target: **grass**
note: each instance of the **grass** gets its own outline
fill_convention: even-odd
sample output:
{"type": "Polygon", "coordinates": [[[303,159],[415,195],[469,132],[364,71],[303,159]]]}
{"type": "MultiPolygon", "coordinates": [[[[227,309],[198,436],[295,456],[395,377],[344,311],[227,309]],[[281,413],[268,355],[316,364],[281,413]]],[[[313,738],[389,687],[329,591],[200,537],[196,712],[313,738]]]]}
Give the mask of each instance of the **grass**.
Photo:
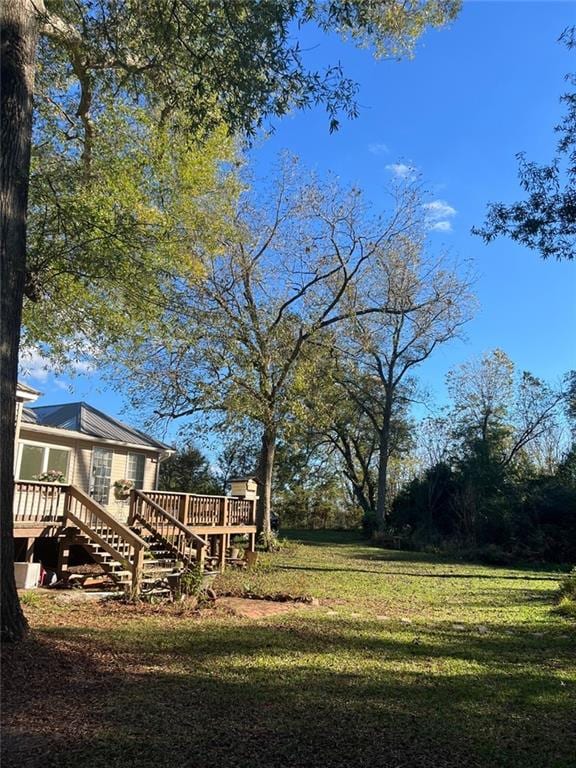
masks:
{"type": "Polygon", "coordinates": [[[264,619],[238,618],[218,609],[194,613],[182,605],[137,607],[108,603],[64,603],[50,595],[25,606],[34,633],[21,647],[4,649],[4,713],[3,766],[70,768],[208,766],[331,767],[349,766],[421,768],[574,768],[576,751],[576,634],[574,622],[554,612],[559,575],[550,571],[473,566],[419,554],[378,550],[349,534],[298,532],[303,544],[263,558],[254,572],[229,572],[215,582],[218,593],[315,597],[319,604],[264,619]]]}

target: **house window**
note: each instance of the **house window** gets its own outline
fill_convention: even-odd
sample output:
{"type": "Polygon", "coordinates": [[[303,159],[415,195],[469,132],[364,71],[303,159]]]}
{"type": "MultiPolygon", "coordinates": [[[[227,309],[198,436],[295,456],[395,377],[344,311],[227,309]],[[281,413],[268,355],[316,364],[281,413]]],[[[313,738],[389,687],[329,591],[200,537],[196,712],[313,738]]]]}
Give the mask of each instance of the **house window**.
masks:
{"type": "Polygon", "coordinates": [[[144,478],[145,458],[144,454],[128,454],[127,461],[127,466],[126,479],[133,481],[135,489],[143,489],[144,478]]]}
{"type": "Polygon", "coordinates": [[[63,473],[62,474],[67,482],[70,449],[66,449],[45,445],[21,443],[20,464],[18,472],[18,479],[23,481],[35,479],[39,475],[52,470],[63,473]]]}
{"type": "Polygon", "coordinates": [[[92,462],[92,483],[91,496],[100,504],[107,505],[109,500],[110,487],[111,483],[111,473],[113,452],[107,449],[97,447],[93,449],[92,462]]]}

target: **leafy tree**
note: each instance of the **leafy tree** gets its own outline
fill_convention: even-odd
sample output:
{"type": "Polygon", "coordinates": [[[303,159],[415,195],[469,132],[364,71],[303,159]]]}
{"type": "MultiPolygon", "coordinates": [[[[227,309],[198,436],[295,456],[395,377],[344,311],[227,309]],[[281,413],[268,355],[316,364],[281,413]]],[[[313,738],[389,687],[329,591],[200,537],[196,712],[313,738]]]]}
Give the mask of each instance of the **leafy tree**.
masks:
{"type": "Polygon", "coordinates": [[[482,554],[495,560],[513,555],[520,557],[545,557],[562,561],[569,549],[561,541],[572,529],[574,521],[568,510],[573,493],[565,468],[570,466],[569,458],[558,462],[542,462],[539,457],[542,444],[557,439],[565,393],[553,389],[526,371],[518,374],[512,361],[500,350],[495,350],[479,359],[463,364],[448,375],[448,386],[452,402],[445,419],[433,421],[444,433],[449,426],[451,434],[442,438],[439,445],[430,440],[425,426],[425,445],[432,448],[430,455],[431,464],[399,495],[392,508],[391,521],[396,526],[410,525],[414,544],[449,544],[467,548],[490,548],[482,554]],[[562,504],[569,504],[562,513],[562,504]]]}
{"type": "Polygon", "coordinates": [[[207,459],[193,444],[189,443],[180,448],[176,453],[160,465],[159,480],[159,486],[161,490],[170,491],[177,491],[209,495],[214,494],[218,495],[221,491],[220,483],[211,470],[207,459]]]}
{"type": "Polygon", "coordinates": [[[384,302],[391,310],[383,321],[375,316],[363,315],[351,318],[346,331],[346,353],[353,361],[353,367],[343,367],[341,382],[345,390],[370,421],[378,439],[378,469],[376,514],[378,527],[384,528],[388,502],[389,461],[396,448],[395,443],[402,434],[400,426],[407,422],[402,413],[411,398],[414,385],[410,375],[416,367],[431,356],[436,348],[456,337],[471,315],[470,282],[442,260],[428,256],[424,252],[424,236],[417,219],[410,232],[406,231],[386,248],[382,248],[372,265],[374,273],[363,276],[369,282],[365,289],[375,302],[384,302]]]}
{"type": "Polygon", "coordinates": [[[262,483],[262,528],[269,530],[274,459],[277,442],[298,415],[304,395],[314,386],[318,375],[317,344],[324,333],[355,317],[385,318],[391,313],[408,314],[421,308],[429,300],[415,294],[404,296],[401,308],[395,298],[367,288],[378,275],[377,265],[383,263],[382,253],[411,225],[415,200],[412,187],[398,189],[394,209],[385,216],[371,218],[358,190],[343,191],[335,185],[321,185],[311,180],[302,185],[290,161],[272,182],[270,190],[245,195],[238,210],[235,233],[223,237],[220,251],[205,253],[204,275],[182,291],[181,302],[154,334],[125,353],[135,407],[154,404],[155,415],[166,418],[189,417],[200,412],[221,413],[230,423],[243,418],[258,426],[262,437],[259,472],[262,483]]]}
{"type": "Polygon", "coordinates": [[[27,280],[23,319],[23,343],[30,347],[41,347],[52,360],[64,365],[70,358],[97,357],[99,348],[113,345],[116,339],[146,332],[147,325],[159,316],[170,299],[171,287],[176,279],[186,279],[199,272],[198,250],[212,248],[214,232],[220,232],[235,200],[238,187],[232,167],[222,170],[222,164],[235,156],[232,143],[222,128],[214,132],[201,146],[179,131],[170,117],[159,127],[151,114],[136,106],[107,111],[93,119],[99,140],[91,150],[90,178],[87,182],[80,157],[63,155],[59,147],[64,138],[54,130],[52,142],[46,141],[34,150],[30,192],[27,280]]]}
{"type": "Polygon", "coordinates": [[[312,529],[342,527],[357,527],[359,520],[358,506],[352,504],[337,455],[329,450],[327,444],[318,444],[314,435],[304,433],[298,436],[291,435],[289,442],[280,442],[277,450],[274,493],[274,509],[284,526],[312,529]]]}
{"type": "MultiPolygon", "coordinates": [[[[567,113],[555,130],[560,134],[556,156],[550,164],[543,165],[527,160],[524,153],[518,154],[520,186],[527,196],[525,200],[510,204],[496,203],[490,204],[486,221],[482,228],[474,228],[473,232],[483,237],[487,243],[499,236],[506,236],[538,252],[545,259],[551,257],[570,260],[575,257],[576,229],[576,92],[568,92],[561,98],[567,106],[567,113]]],[[[560,39],[571,49],[575,47],[575,27],[565,29],[560,39]]],[[[576,75],[570,75],[566,78],[572,86],[576,84],[576,75]]]]}
{"type": "Polygon", "coordinates": [[[475,446],[481,452],[487,452],[498,465],[506,466],[521,458],[522,451],[556,424],[564,399],[563,391],[553,389],[527,371],[516,375],[514,363],[502,350],[496,349],[479,359],[465,363],[449,373],[447,377],[448,389],[453,402],[450,416],[455,437],[460,441],[464,449],[475,446]]]}
{"type": "MultiPolygon", "coordinates": [[[[337,26],[341,34],[373,46],[377,55],[396,55],[410,50],[426,26],[440,26],[457,15],[459,0],[415,0],[409,3],[392,0],[381,5],[347,0],[312,2],[308,0],[238,0],[206,0],[145,3],[140,0],[101,0],[97,3],[42,0],[4,0],[0,17],[2,30],[1,97],[3,155],[0,169],[1,295],[0,325],[2,372],[0,395],[3,434],[10,435],[14,423],[15,399],[22,306],[26,280],[27,212],[36,70],[55,72],[48,98],[57,93],[55,107],[69,128],[65,139],[78,139],[81,162],[88,179],[98,138],[94,120],[104,105],[134,103],[156,108],[162,120],[176,109],[186,116],[185,123],[195,137],[207,136],[222,123],[232,131],[253,132],[268,115],[282,115],[291,108],[322,102],[328,111],[331,129],[337,128],[339,112],[355,115],[354,85],[342,76],[338,67],[329,67],[323,74],[307,70],[289,32],[293,22],[315,21],[325,31],[337,26]]],[[[3,622],[2,637],[16,640],[26,629],[18,604],[12,570],[13,437],[6,437],[0,458],[1,473],[3,622]]],[[[29,290],[34,291],[34,280],[29,280],[29,290]]]]}

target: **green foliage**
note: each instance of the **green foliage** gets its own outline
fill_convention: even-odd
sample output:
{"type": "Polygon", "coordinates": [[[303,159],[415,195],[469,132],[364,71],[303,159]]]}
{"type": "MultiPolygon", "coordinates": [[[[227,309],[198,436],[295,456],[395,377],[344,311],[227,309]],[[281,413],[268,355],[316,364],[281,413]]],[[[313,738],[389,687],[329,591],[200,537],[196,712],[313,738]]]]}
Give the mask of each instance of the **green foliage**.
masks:
{"type": "Polygon", "coordinates": [[[225,173],[223,164],[235,160],[230,135],[252,135],[267,118],[321,103],[327,109],[331,131],[337,127],[340,115],[356,115],[355,85],[331,64],[322,73],[307,69],[291,25],[311,23],[372,47],[377,56],[409,55],[425,28],[442,26],[458,15],[458,0],[427,0],[415,3],[390,2],[383,6],[338,0],[328,3],[275,0],[200,0],[192,4],[183,0],[172,3],[121,2],[64,2],[40,4],[40,36],[35,77],[33,150],[30,180],[24,346],[37,347],[63,366],[72,360],[84,362],[130,337],[146,337],[148,328],[171,304],[170,289],[174,281],[198,276],[200,254],[214,249],[227,231],[222,215],[223,197],[234,205],[238,188],[223,190],[234,174],[225,173]]]}
{"type": "Polygon", "coordinates": [[[576,568],[573,568],[571,572],[562,579],[560,583],[559,595],[560,599],[556,608],[556,612],[568,618],[576,619],[576,568]]]}
{"type": "Polygon", "coordinates": [[[26,591],[22,591],[19,595],[20,604],[29,608],[33,608],[38,606],[41,601],[38,594],[32,590],[28,590],[26,591]]]}
{"type": "Polygon", "coordinates": [[[561,449],[560,419],[564,396],[527,372],[516,376],[513,363],[501,350],[496,350],[477,361],[464,364],[449,375],[448,382],[453,401],[448,417],[448,446],[431,454],[444,457],[426,468],[399,493],[392,507],[391,523],[399,527],[408,526],[413,547],[432,546],[454,550],[492,564],[505,564],[511,557],[522,560],[533,559],[566,563],[576,558],[576,482],[571,478],[575,452],[569,451],[559,464],[543,454],[551,447],[555,456],[561,449]]]}
{"type": "Polygon", "coordinates": [[[121,3],[108,0],[98,3],[68,1],[48,4],[54,22],[44,27],[43,58],[70,60],[69,70],[82,82],[85,97],[118,94],[129,100],[141,100],[160,105],[165,112],[176,108],[184,112],[194,134],[209,132],[222,122],[238,133],[253,134],[266,117],[281,116],[294,109],[323,103],[328,113],[331,129],[337,128],[340,112],[353,117],[357,112],[355,84],[344,76],[335,62],[319,72],[308,68],[292,31],[300,25],[312,22],[326,32],[337,32],[373,49],[377,56],[410,55],[418,38],[427,27],[440,27],[456,17],[461,4],[458,0],[421,0],[414,2],[365,3],[361,0],[332,0],[325,2],[302,0],[234,0],[196,0],[193,4],[180,0],[167,4],[131,0],[121,3]]]}
{"type": "Polygon", "coordinates": [[[212,473],[207,459],[193,444],[188,443],[167,460],[161,463],[159,473],[159,490],[214,495],[220,495],[223,489],[217,478],[212,473]]]}
{"type": "Polygon", "coordinates": [[[199,566],[187,569],[182,572],[179,582],[179,590],[182,595],[197,597],[201,593],[203,585],[203,573],[199,566]]]}
{"type": "Polygon", "coordinates": [[[560,592],[561,596],[570,598],[576,601],[576,568],[573,568],[571,572],[562,579],[560,585],[560,592]]]}
{"type": "Polygon", "coordinates": [[[227,209],[238,192],[234,175],[221,164],[233,157],[233,144],[221,128],[200,145],[191,137],[178,132],[174,119],[159,127],[153,115],[141,108],[108,104],[93,121],[97,139],[92,147],[89,174],[80,155],[65,144],[48,119],[42,125],[33,154],[28,231],[28,298],[24,307],[24,345],[40,347],[58,361],[102,357],[102,350],[121,345],[127,337],[143,336],[172,303],[174,281],[199,275],[199,253],[215,247],[215,232],[222,233],[227,209]]]}

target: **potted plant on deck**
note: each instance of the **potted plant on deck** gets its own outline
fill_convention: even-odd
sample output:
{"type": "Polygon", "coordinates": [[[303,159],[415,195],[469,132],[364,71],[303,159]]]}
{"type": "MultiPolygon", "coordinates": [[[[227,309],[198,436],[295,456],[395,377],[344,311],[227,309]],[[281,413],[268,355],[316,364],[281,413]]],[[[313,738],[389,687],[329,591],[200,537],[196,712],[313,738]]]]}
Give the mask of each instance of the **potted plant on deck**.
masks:
{"type": "Polygon", "coordinates": [[[131,480],[125,479],[121,479],[114,482],[113,486],[115,499],[120,501],[128,499],[131,491],[134,486],[134,482],[131,480]]]}

